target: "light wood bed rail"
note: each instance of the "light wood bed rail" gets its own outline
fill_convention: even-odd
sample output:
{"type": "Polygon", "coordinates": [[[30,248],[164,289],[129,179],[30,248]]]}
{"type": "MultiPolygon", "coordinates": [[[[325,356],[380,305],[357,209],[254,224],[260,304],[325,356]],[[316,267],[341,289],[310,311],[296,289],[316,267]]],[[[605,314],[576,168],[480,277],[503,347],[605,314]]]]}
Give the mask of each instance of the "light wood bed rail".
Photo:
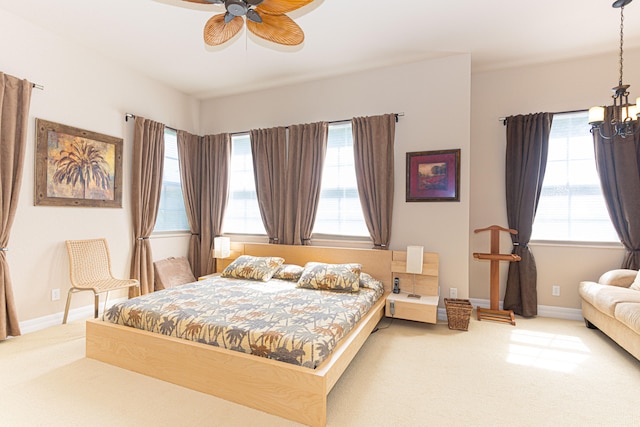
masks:
{"type": "Polygon", "coordinates": [[[385,295],[391,290],[392,275],[391,271],[392,251],[377,250],[258,244],[242,244],[234,243],[232,249],[232,259],[242,254],[258,256],[282,256],[286,263],[302,265],[309,261],[333,263],[357,262],[363,264],[363,270],[385,283],[385,294],[336,348],[330,357],[315,370],[199,343],[153,333],[98,320],[87,320],[86,335],[86,357],[107,363],[221,398],[311,426],[324,426],[326,422],[326,403],[328,394],[339,379],[384,314],[385,295]]]}

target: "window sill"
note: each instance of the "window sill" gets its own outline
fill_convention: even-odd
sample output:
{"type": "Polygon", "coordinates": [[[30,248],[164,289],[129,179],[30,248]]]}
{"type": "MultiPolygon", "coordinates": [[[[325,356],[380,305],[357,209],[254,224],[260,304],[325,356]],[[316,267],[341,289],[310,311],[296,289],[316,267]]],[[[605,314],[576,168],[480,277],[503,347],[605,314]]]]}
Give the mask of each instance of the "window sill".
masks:
{"type": "Polygon", "coordinates": [[[558,241],[538,240],[530,241],[529,246],[546,247],[575,247],[588,248],[611,249],[624,249],[624,247],[621,243],[617,242],[598,242],[576,241],[558,241]]]}

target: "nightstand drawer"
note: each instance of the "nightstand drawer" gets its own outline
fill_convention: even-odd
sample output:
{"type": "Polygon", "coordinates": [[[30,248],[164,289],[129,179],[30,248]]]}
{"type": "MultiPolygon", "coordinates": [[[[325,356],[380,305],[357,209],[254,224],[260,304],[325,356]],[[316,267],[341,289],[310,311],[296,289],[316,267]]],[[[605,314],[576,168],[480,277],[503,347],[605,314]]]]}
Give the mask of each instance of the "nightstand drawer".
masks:
{"type": "Polygon", "coordinates": [[[406,294],[391,294],[387,297],[385,309],[385,316],[390,317],[429,323],[437,323],[438,296],[423,296],[419,299],[408,298],[406,294]],[[394,308],[392,315],[391,304],[393,300],[394,308]]]}

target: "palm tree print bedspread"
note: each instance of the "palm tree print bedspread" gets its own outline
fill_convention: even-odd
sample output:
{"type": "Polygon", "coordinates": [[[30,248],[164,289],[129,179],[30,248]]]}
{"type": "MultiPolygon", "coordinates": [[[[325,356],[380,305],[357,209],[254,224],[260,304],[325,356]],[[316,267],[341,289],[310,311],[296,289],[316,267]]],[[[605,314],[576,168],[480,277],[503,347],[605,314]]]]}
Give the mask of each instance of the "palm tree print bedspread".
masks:
{"type": "Polygon", "coordinates": [[[279,280],[263,282],[215,277],[209,279],[137,297],[112,306],[105,314],[105,320],[118,324],[185,339],[311,368],[315,368],[327,358],[338,343],[370,309],[383,293],[383,284],[375,279],[357,292],[347,293],[296,288],[296,283],[279,280]]]}

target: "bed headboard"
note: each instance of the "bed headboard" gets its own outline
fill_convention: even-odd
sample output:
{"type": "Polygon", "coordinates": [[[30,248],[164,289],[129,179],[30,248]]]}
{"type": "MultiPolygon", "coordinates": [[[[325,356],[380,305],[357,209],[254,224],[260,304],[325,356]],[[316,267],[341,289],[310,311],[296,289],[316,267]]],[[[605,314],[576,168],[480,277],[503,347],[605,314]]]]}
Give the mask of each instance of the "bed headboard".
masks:
{"type": "MultiPolygon", "coordinates": [[[[231,255],[227,258],[218,260],[217,271],[221,271],[240,255],[265,256],[278,256],[284,258],[286,264],[295,264],[303,266],[308,262],[312,261],[328,263],[358,263],[363,266],[363,270],[384,283],[386,293],[392,291],[394,276],[403,279],[407,275],[407,280],[414,279],[414,275],[409,275],[404,272],[406,268],[406,251],[401,251],[312,246],[267,244],[263,243],[251,243],[231,242],[231,255]]],[[[425,252],[423,256],[423,273],[415,276],[416,290],[432,295],[438,295],[439,253],[425,252]]]]}
{"type": "Polygon", "coordinates": [[[217,270],[221,271],[236,258],[241,255],[264,256],[278,256],[284,258],[286,264],[295,264],[303,266],[310,261],[329,263],[347,263],[352,262],[361,264],[364,271],[370,274],[384,283],[386,291],[390,292],[392,288],[392,271],[393,251],[387,250],[361,249],[310,246],[231,242],[231,256],[219,261],[217,270]]]}

